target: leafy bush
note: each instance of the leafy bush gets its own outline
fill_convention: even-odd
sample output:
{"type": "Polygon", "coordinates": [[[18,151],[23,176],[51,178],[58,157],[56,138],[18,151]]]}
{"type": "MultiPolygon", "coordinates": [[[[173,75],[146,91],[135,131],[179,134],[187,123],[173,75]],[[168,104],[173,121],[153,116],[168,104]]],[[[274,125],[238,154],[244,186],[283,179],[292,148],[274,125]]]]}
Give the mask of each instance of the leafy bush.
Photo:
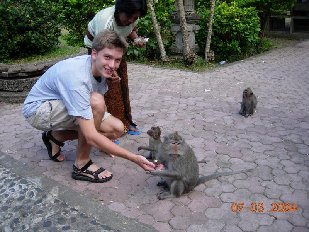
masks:
{"type": "Polygon", "coordinates": [[[286,15],[287,11],[291,10],[296,1],[294,0],[283,0],[285,1],[279,0],[234,0],[236,4],[240,7],[254,7],[257,11],[260,18],[261,29],[263,30],[262,35],[264,34],[264,31],[266,31],[268,27],[269,21],[271,15],[286,15]]]}
{"type": "Polygon", "coordinates": [[[87,28],[88,23],[95,15],[99,11],[114,4],[114,0],[56,0],[58,7],[59,14],[60,14],[62,19],[62,23],[65,29],[70,33],[66,36],[66,40],[69,45],[80,46],[84,46],[83,39],[85,35],[87,28]]]}
{"type": "Polygon", "coordinates": [[[41,54],[55,47],[58,43],[58,39],[60,32],[59,22],[57,19],[57,15],[54,10],[55,6],[50,1],[40,0],[2,0],[0,6],[0,22],[1,20],[0,29],[1,33],[0,34],[0,61],[5,61],[9,59],[24,57],[34,54],[41,54]]]}
{"type": "MultiPolygon", "coordinates": [[[[225,2],[223,2],[216,5],[213,26],[213,32],[211,48],[215,53],[216,59],[232,60],[236,60],[248,54],[254,53],[260,39],[259,36],[260,27],[259,22],[259,18],[255,9],[250,7],[246,8],[240,8],[234,2],[229,5],[225,2]]],[[[209,18],[209,11],[205,9],[199,11],[201,18],[199,24],[201,28],[198,33],[197,37],[197,41],[202,51],[204,51],[208,28],[207,26],[209,18]]]]}
{"type": "MultiPolygon", "coordinates": [[[[155,34],[152,20],[150,10],[148,9],[147,15],[141,19],[138,24],[138,35],[143,36],[150,38],[145,49],[136,48],[130,45],[128,52],[129,58],[140,59],[148,58],[149,59],[156,59],[160,57],[160,52],[159,48],[155,34]]],[[[154,7],[158,24],[159,23],[161,36],[166,50],[172,45],[174,38],[171,32],[171,25],[172,23],[171,18],[171,14],[174,10],[174,0],[167,0],[163,1],[154,1],[154,7]]]]}

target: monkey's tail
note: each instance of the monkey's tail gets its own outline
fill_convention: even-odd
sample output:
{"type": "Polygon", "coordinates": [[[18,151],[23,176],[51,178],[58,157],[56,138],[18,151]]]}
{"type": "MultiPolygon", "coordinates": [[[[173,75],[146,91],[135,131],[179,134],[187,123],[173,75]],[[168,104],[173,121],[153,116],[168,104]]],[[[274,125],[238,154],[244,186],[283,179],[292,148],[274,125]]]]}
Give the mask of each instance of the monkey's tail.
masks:
{"type": "Polygon", "coordinates": [[[210,175],[206,176],[203,176],[199,177],[197,184],[198,185],[206,182],[210,180],[215,179],[219,177],[232,175],[242,173],[249,172],[253,170],[254,169],[247,169],[238,171],[224,172],[220,172],[214,173],[210,175]]]}

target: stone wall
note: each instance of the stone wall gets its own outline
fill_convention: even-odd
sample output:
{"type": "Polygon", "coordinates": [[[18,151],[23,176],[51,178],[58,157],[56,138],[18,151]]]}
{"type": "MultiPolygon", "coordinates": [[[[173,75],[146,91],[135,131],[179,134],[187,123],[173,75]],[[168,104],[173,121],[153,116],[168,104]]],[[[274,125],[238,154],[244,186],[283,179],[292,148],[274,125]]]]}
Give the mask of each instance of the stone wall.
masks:
{"type": "MultiPolygon", "coordinates": [[[[32,63],[26,64],[16,64],[12,65],[0,63],[0,101],[12,103],[19,103],[23,102],[28,93],[34,84],[43,73],[50,67],[54,64],[59,61],[70,57],[71,56],[64,57],[57,59],[41,62],[32,63]]],[[[80,53],[76,54],[77,55],[87,54],[87,49],[81,49],[80,53]]]]}

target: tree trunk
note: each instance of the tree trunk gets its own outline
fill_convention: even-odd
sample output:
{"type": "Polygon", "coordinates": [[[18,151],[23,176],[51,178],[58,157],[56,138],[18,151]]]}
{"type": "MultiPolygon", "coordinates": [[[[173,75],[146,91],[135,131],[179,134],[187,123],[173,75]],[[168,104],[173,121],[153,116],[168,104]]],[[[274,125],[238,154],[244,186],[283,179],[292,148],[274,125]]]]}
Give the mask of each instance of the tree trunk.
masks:
{"type": "Polygon", "coordinates": [[[186,65],[191,65],[194,63],[195,57],[195,53],[190,51],[189,40],[189,36],[186,19],[185,17],[185,13],[183,0],[177,0],[179,18],[180,20],[180,26],[182,34],[183,42],[183,53],[184,61],[186,65]]]}
{"type": "Polygon", "coordinates": [[[210,14],[208,26],[208,32],[206,41],[205,52],[205,57],[206,63],[214,58],[209,56],[210,52],[210,48],[212,32],[213,27],[212,29],[214,14],[215,4],[215,0],[211,0],[210,14]]]}
{"type": "Polygon", "coordinates": [[[263,37],[265,36],[265,32],[269,31],[270,14],[271,13],[265,12],[264,12],[259,16],[260,18],[260,23],[261,27],[260,36],[263,37]]]}
{"type": "Polygon", "coordinates": [[[161,56],[161,60],[164,61],[168,61],[168,57],[167,57],[166,53],[162,39],[160,32],[160,26],[159,26],[156,18],[156,14],[155,13],[153,0],[148,0],[147,3],[148,7],[150,10],[151,15],[154,28],[154,31],[156,36],[160,51],[161,56]]]}

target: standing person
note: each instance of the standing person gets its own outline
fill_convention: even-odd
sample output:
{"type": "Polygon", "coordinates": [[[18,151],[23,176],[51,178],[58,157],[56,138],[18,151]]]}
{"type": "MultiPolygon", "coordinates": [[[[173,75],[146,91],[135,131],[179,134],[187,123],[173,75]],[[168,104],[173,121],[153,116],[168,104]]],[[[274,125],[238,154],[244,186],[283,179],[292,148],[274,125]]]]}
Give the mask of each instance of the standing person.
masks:
{"type": "MultiPolygon", "coordinates": [[[[87,32],[84,38],[84,43],[88,50],[88,55],[91,51],[93,38],[98,33],[105,29],[113,30],[125,38],[128,38],[134,41],[134,46],[141,47],[145,45],[145,41],[138,36],[137,31],[137,27],[138,18],[145,16],[147,12],[147,7],[146,0],[116,0],[115,5],[104,9],[98,12],[88,24],[87,32]]],[[[125,127],[124,133],[127,132],[130,134],[136,135],[141,134],[136,125],[132,120],[131,109],[129,95],[128,79],[127,70],[127,64],[123,58],[119,68],[118,75],[122,78],[120,82],[108,83],[109,90],[105,97],[107,109],[112,115],[119,119],[124,123],[125,127]]]]}
{"type": "Polygon", "coordinates": [[[102,168],[100,168],[91,161],[90,156],[91,147],[96,147],[101,150],[129,160],[136,163],[145,170],[153,170],[154,164],[148,161],[143,157],[130,152],[114,144],[110,139],[116,139],[122,135],[124,127],[123,123],[118,119],[109,114],[106,110],[104,95],[108,89],[107,85],[107,81],[118,81],[119,78],[116,71],[120,64],[122,57],[126,50],[127,46],[126,41],[115,32],[106,29],[94,38],[92,51],[91,55],[87,55],[79,56],[58,62],[46,71],[35,84],[29,93],[24,103],[23,110],[23,115],[30,124],[37,129],[45,131],[42,135],[42,139],[47,148],[48,153],[51,159],[58,162],[64,160],[60,147],[68,140],[78,139],[76,159],[73,167],[72,178],[79,180],[83,180],[93,182],[104,182],[109,181],[112,177],[112,173],[102,168]]]}

